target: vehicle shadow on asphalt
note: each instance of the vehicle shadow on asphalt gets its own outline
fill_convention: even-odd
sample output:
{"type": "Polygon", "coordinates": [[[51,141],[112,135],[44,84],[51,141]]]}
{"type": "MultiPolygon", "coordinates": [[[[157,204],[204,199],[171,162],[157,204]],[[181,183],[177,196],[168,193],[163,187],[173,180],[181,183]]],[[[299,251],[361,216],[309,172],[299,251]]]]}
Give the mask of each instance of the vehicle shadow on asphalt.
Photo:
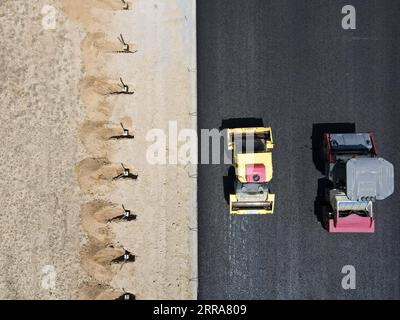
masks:
{"type": "Polygon", "coordinates": [[[324,144],[324,137],[326,133],[356,133],[356,128],[355,123],[316,123],[318,124],[313,124],[311,140],[312,140],[312,156],[314,164],[317,170],[321,172],[321,174],[325,175],[325,164],[323,142],[324,144]]]}
{"type": "Polygon", "coordinates": [[[314,213],[316,217],[318,222],[320,223],[323,228],[327,230],[326,211],[327,209],[328,211],[329,202],[327,201],[326,194],[328,189],[329,191],[331,184],[331,182],[326,178],[322,178],[318,179],[318,184],[317,195],[314,201],[314,213]]]}
{"type": "Polygon", "coordinates": [[[223,119],[219,129],[222,130],[230,128],[239,128],[260,127],[264,127],[264,123],[262,119],[260,118],[232,118],[228,119],[223,119]]]}
{"type": "MultiPolygon", "coordinates": [[[[356,127],[355,123],[316,123],[318,124],[313,124],[311,140],[312,140],[312,156],[315,167],[321,174],[325,175],[325,173],[324,137],[326,133],[356,133],[356,127]]],[[[314,201],[314,213],[319,223],[327,230],[327,224],[325,211],[328,209],[327,193],[331,186],[332,185],[328,178],[324,177],[318,179],[317,195],[314,201]]]]}
{"type": "Polygon", "coordinates": [[[233,166],[230,166],[228,170],[228,172],[227,176],[223,176],[223,183],[224,193],[224,197],[227,203],[229,204],[229,196],[234,193],[234,183],[236,178],[235,174],[235,170],[233,166]]]}

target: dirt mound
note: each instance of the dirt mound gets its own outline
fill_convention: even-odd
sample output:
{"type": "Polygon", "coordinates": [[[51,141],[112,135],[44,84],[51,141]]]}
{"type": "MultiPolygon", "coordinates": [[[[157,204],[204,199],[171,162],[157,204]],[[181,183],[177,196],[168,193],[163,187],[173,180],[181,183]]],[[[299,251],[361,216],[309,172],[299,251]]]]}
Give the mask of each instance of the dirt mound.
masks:
{"type": "Polygon", "coordinates": [[[114,276],[113,267],[112,261],[124,255],[125,251],[122,247],[109,244],[105,242],[99,241],[93,238],[89,238],[88,243],[84,246],[81,251],[81,261],[83,269],[87,272],[87,274],[100,283],[105,284],[109,284],[112,280],[114,276]]]}
{"type": "Polygon", "coordinates": [[[123,42],[129,46],[130,51],[136,51],[136,45],[133,43],[129,43],[119,36],[117,36],[111,41],[106,37],[105,33],[101,32],[96,32],[94,33],[88,33],[84,39],[82,44],[82,48],[85,55],[89,60],[83,60],[86,61],[92,61],[97,58],[105,58],[107,57],[106,53],[115,53],[122,52],[124,48],[123,46],[123,42]]]}
{"type": "Polygon", "coordinates": [[[111,203],[105,201],[99,200],[95,200],[81,206],[81,219],[82,227],[85,231],[89,237],[93,238],[100,242],[106,243],[110,243],[112,241],[113,237],[111,230],[107,224],[109,219],[104,218],[110,216],[118,216],[123,210],[119,208],[114,207],[111,203]]]}
{"type": "Polygon", "coordinates": [[[85,286],[80,290],[79,295],[79,299],[84,300],[112,300],[116,299],[124,293],[117,290],[109,287],[109,286],[102,284],[94,283],[90,283],[92,284],[85,284],[85,286]]]}
{"type": "MultiPolygon", "coordinates": [[[[87,193],[92,194],[96,193],[109,192],[115,187],[115,184],[119,178],[123,178],[124,168],[121,164],[112,163],[106,158],[88,158],[79,162],[76,167],[76,171],[80,187],[83,192],[87,193]]],[[[129,178],[137,179],[137,175],[130,173],[129,178]]]]}
{"type": "Polygon", "coordinates": [[[84,300],[116,300],[120,299],[124,297],[124,295],[129,295],[131,299],[135,296],[134,295],[111,287],[107,285],[96,283],[86,283],[84,287],[80,290],[79,299],[84,300]]]}
{"type": "Polygon", "coordinates": [[[93,217],[97,222],[102,223],[106,223],[117,216],[123,214],[124,210],[121,208],[110,202],[102,200],[95,200],[82,205],[82,213],[87,214],[93,217]]]}
{"type": "MultiPolygon", "coordinates": [[[[88,192],[93,201],[82,208],[82,224],[88,236],[88,241],[81,254],[82,264],[92,279],[81,293],[87,299],[112,299],[120,297],[124,288],[137,291],[141,298],[160,298],[164,297],[187,298],[192,296],[187,279],[193,276],[190,242],[192,238],[187,225],[194,211],[193,189],[195,184],[188,180],[186,171],[172,166],[152,166],[137,156],[145,154],[148,145],[144,138],[146,132],[154,128],[165,128],[167,120],[177,120],[183,127],[194,128],[196,122],[187,116],[193,105],[195,94],[195,72],[187,72],[196,68],[192,44],[186,43],[194,36],[182,31],[188,27],[186,19],[194,8],[189,1],[166,1],[156,5],[146,0],[134,3],[136,12],[122,12],[123,0],[63,0],[66,15],[79,23],[86,35],[81,44],[81,53],[83,76],[80,85],[80,99],[85,108],[86,118],[79,133],[89,155],[75,167],[81,189],[87,201],[88,192]],[[93,199],[113,199],[127,203],[129,207],[138,208],[143,216],[134,223],[127,224],[128,218],[118,219],[123,211],[106,202],[97,202],[93,199]],[[114,250],[109,248],[109,243],[120,243],[125,248],[131,248],[140,258],[127,268],[120,268],[113,259],[117,254],[121,257],[121,248],[114,250]],[[134,141],[122,140],[108,140],[115,123],[120,122],[132,133],[138,134],[134,141]],[[131,183],[133,177],[119,164],[119,160],[136,164],[147,177],[131,183]],[[140,52],[134,54],[118,53],[120,49],[134,51],[137,47],[124,41],[132,40],[140,45],[140,52]],[[142,194],[133,197],[129,184],[135,183],[142,194]],[[135,132],[130,124],[123,119],[128,116],[135,121],[135,132]],[[118,81],[121,75],[124,81],[132,81],[137,87],[118,81]],[[177,191],[176,182],[182,187],[177,191]],[[172,220],[172,227],[165,222],[172,220]],[[118,39],[121,33],[126,39],[118,39]],[[119,290],[110,289],[115,285],[119,290]]],[[[132,169],[127,163],[126,168],[132,169]]]]}
{"type": "Polygon", "coordinates": [[[94,220],[99,223],[105,224],[123,215],[125,211],[123,207],[119,207],[111,202],[100,200],[95,200],[82,205],[82,215],[87,215],[93,217],[94,220]]]}
{"type": "Polygon", "coordinates": [[[121,126],[118,127],[107,122],[103,121],[85,121],[81,126],[79,135],[82,142],[90,154],[97,157],[107,157],[110,147],[110,139],[123,133],[121,126]]]}
{"type": "MultiPolygon", "coordinates": [[[[124,261],[123,256],[126,252],[122,246],[112,244],[114,236],[109,225],[110,220],[123,214],[124,209],[117,207],[109,202],[101,200],[94,200],[81,206],[81,216],[82,226],[88,236],[88,242],[82,247],[81,254],[81,263],[83,268],[92,279],[100,284],[110,284],[117,270],[115,264],[120,261],[124,261]]],[[[122,295],[122,293],[114,290],[105,290],[104,287],[98,285],[90,288],[83,288],[81,294],[84,298],[91,299],[103,297],[105,299],[115,299],[122,295]],[[93,294],[90,290],[94,290],[93,294]]]]}
{"type": "Polygon", "coordinates": [[[105,223],[107,223],[120,216],[123,215],[124,211],[122,208],[114,207],[105,207],[100,210],[99,210],[94,213],[94,217],[96,220],[97,221],[105,223]]]}
{"type": "Polygon", "coordinates": [[[97,121],[107,121],[111,117],[113,110],[113,106],[107,101],[107,97],[103,94],[98,94],[95,89],[90,86],[94,81],[94,78],[83,78],[80,83],[80,92],[82,101],[86,109],[87,116],[92,120],[97,121]]]}
{"type": "Polygon", "coordinates": [[[113,236],[110,226],[108,224],[112,222],[115,223],[119,221],[118,218],[123,216],[125,210],[121,207],[119,207],[109,202],[101,200],[95,200],[81,206],[81,219],[82,227],[90,237],[95,239],[101,242],[108,243],[112,242],[113,236]]]}
{"type": "MultiPolygon", "coordinates": [[[[80,88],[81,98],[85,106],[87,115],[88,118],[93,121],[108,121],[111,117],[114,107],[113,108],[114,103],[110,102],[110,99],[121,93],[123,88],[120,79],[112,80],[100,77],[87,76],[80,81],[80,88]]],[[[128,87],[131,95],[133,92],[133,84],[125,83],[128,87]]]]}
{"type": "Polygon", "coordinates": [[[124,43],[128,46],[130,54],[137,51],[135,44],[124,41],[126,40],[120,35],[115,35],[115,38],[111,40],[106,38],[105,33],[101,32],[96,32],[94,33],[88,33],[83,40],[81,45],[82,49],[82,59],[86,74],[93,75],[98,75],[104,73],[104,67],[112,54],[124,52],[124,43]]]}
{"type": "MultiPolygon", "coordinates": [[[[82,90],[87,91],[91,94],[97,94],[101,96],[106,96],[121,90],[120,83],[107,79],[99,77],[94,77],[90,76],[85,78],[81,81],[82,89],[82,90]]],[[[91,95],[90,98],[92,97],[91,95]]]]}
{"type": "Polygon", "coordinates": [[[111,137],[116,135],[121,134],[121,127],[110,127],[110,123],[102,121],[87,121],[82,124],[80,131],[80,137],[83,143],[87,146],[88,142],[92,142],[86,140],[96,138],[104,141],[108,141],[111,137]]]}
{"type": "MultiPolygon", "coordinates": [[[[76,10],[76,8],[80,8],[80,10],[85,12],[89,16],[94,16],[94,10],[123,10],[124,8],[123,1],[119,0],[84,0],[86,1],[78,0],[64,0],[64,9],[71,17],[75,17],[77,20],[82,15],[80,11],[76,10]]],[[[130,8],[132,4],[132,1],[126,0],[130,8]]]]}
{"type": "MultiPolygon", "coordinates": [[[[88,29],[98,30],[99,29],[104,28],[104,25],[107,25],[111,19],[110,11],[117,11],[124,10],[124,3],[120,0],[84,0],[86,1],[78,0],[63,0],[63,11],[69,18],[74,20],[80,23],[88,29]]],[[[130,9],[132,9],[132,1],[126,0],[130,9]]]]}
{"type": "Polygon", "coordinates": [[[82,191],[88,193],[92,193],[102,187],[102,188],[111,189],[112,185],[113,178],[117,176],[121,173],[121,167],[122,166],[110,163],[107,158],[90,158],[82,160],[78,165],[76,169],[79,183],[82,191]]]}

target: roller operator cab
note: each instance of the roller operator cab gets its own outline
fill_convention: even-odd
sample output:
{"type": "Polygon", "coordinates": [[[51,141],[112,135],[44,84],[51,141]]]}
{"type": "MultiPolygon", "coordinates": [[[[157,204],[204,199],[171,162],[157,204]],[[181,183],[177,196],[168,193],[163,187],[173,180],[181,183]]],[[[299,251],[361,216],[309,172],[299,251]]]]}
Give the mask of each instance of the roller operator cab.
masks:
{"type": "Polygon", "coordinates": [[[234,185],[235,193],[230,195],[230,214],[272,214],[274,209],[275,195],[270,192],[269,185],[273,175],[272,160],[272,150],[274,146],[273,141],[271,128],[257,127],[252,128],[243,128],[227,129],[228,150],[232,150],[234,168],[236,177],[234,185]]]}
{"type": "Polygon", "coordinates": [[[325,134],[324,146],[326,178],[330,181],[330,185],[326,192],[327,205],[324,211],[324,222],[328,232],[342,232],[371,233],[375,231],[374,201],[383,200],[392,194],[394,190],[394,170],[393,165],[384,159],[377,156],[375,141],[371,133],[346,133],[344,134],[325,134]]]}

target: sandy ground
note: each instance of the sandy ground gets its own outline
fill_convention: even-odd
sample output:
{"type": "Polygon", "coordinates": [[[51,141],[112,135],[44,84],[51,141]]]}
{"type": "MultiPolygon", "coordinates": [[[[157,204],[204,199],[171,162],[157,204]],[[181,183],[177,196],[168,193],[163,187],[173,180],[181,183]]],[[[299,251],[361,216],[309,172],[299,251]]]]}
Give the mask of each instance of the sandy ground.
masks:
{"type": "Polygon", "coordinates": [[[44,5],[50,3],[60,5],[54,1],[13,1],[0,1],[0,30],[1,40],[0,63],[0,114],[2,142],[0,146],[0,163],[2,175],[0,201],[1,205],[0,224],[1,241],[0,250],[0,297],[7,299],[24,299],[73,298],[81,284],[87,277],[81,269],[79,252],[83,238],[80,222],[80,189],[74,173],[76,164],[82,156],[77,133],[84,116],[77,83],[81,73],[79,40],[82,36],[77,27],[70,24],[60,16],[56,30],[43,30],[41,10],[44,5]],[[55,288],[41,285],[48,275],[46,265],[53,266],[56,273],[55,288]]]}
{"type": "Polygon", "coordinates": [[[191,165],[150,165],[145,157],[147,147],[146,134],[152,128],[167,129],[169,120],[177,120],[179,128],[196,128],[196,119],[190,114],[196,111],[194,12],[194,1],[170,0],[138,0],[129,3],[129,10],[122,10],[118,1],[110,0],[84,1],[1,1],[0,6],[0,28],[3,48],[1,52],[1,130],[4,137],[0,156],[3,174],[1,199],[2,207],[0,226],[2,234],[0,265],[4,271],[0,276],[0,298],[58,298],[111,299],[127,292],[134,294],[137,299],[179,299],[196,297],[197,282],[196,191],[196,167],[191,165]],[[58,9],[56,30],[42,30],[40,12],[45,3],[58,9]],[[123,207],[132,211],[136,218],[130,221],[122,219],[123,207]],[[130,253],[134,261],[115,263],[126,251],[130,253]],[[123,47],[118,38],[121,33],[129,47],[130,53],[121,53],[123,47]],[[114,179],[125,171],[121,164],[130,169],[130,179],[114,179]],[[121,90],[120,77],[129,88],[129,94],[115,94],[121,90]],[[130,131],[131,139],[118,139],[123,131],[122,126],[130,131]],[[55,284],[49,289],[52,277],[51,271],[56,273],[55,284]]]}

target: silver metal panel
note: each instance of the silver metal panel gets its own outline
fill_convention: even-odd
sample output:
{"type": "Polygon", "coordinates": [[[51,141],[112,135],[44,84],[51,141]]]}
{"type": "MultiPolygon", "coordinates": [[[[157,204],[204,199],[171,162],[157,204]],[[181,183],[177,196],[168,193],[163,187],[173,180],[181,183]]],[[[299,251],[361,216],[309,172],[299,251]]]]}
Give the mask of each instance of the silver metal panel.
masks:
{"type": "Polygon", "coordinates": [[[368,150],[372,149],[372,143],[370,137],[368,133],[348,133],[344,134],[331,134],[330,137],[331,145],[333,150],[360,149],[368,149],[368,150]]]}
{"type": "Polygon", "coordinates": [[[378,200],[382,200],[391,195],[394,191],[394,169],[391,163],[382,158],[352,158],[347,163],[347,175],[346,180],[347,188],[346,192],[349,199],[352,200],[359,200],[366,197],[372,197],[378,200]]]}

